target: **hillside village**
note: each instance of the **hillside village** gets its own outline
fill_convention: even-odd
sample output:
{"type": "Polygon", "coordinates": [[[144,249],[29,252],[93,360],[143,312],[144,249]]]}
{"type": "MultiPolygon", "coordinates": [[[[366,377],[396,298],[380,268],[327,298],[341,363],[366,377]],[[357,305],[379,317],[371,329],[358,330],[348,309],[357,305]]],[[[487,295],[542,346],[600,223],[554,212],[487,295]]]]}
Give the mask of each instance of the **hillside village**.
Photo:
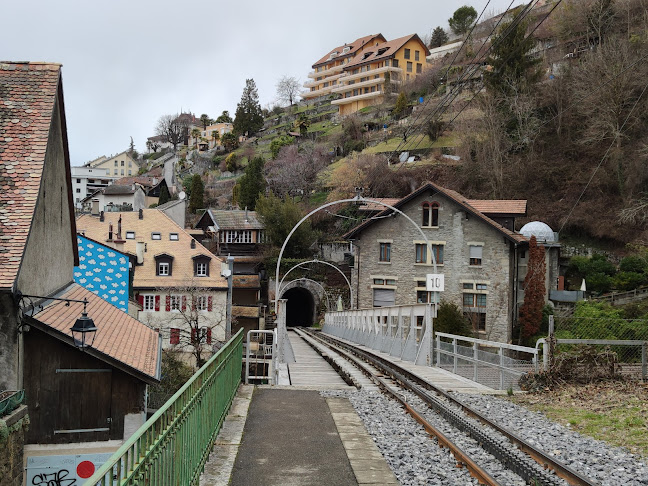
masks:
{"type": "MultiPolygon", "coordinates": [[[[435,330],[497,342],[533,347],[559,316],[644,320],[648,315],[644,294],[648,284],[648,199],[647,144],[648,14],[642,0],[603,1],[544,0],[483,19],[469,13],[449,31],[431,26],[432,35],[411,34],[394,39],[359,31],[356,40],[332,38],[329,52],[313,52],[313,65],[277,81],[277,104],[262,108],[252,72],[234,114],[203,106],[186,112],[162,114],[140,152],[134,144],[80,164],[69,158],[60,64],[0,62],[0,124],[0,337],[0,390],[24,390],[31,426],[26,426],[27,411],[14,422],[29,457],[37,463],[54,450],[61,455],[80,455],[87,441],[99,465],[180,387],[164,378],[176,371],[182,384],[237,332],[275,328],[274,301],[287,298],[286,326],[319,326],[326,311],[431,303],[440,304],[435,330]],[[112,408],[110,424],[96,425],[108,412],[101,409],[76,416],[57,407],[63,398],[91,408],[93,401],[76,393],[69,378],[58,371],[72,365],[109,371],[82,379],[112,408]],[[281,261],[280,274],[291,272],[293,281],[283,287],[275,280],[275,267],[286,237],[301,218],[325,205],[294,232],[281,261]],[[89,346],[68,329],[82,312],[95,322],[89,346]],[[425,284],[429,274],[445,274],[445,287],[440,297],[425,284]]],[[[586,338],[646,340],[645,325],[620,330],[609,324],[608,334],[586,338]]],[[[0,454],[0,474],[21,475],[13,462],[0,454]]]]}

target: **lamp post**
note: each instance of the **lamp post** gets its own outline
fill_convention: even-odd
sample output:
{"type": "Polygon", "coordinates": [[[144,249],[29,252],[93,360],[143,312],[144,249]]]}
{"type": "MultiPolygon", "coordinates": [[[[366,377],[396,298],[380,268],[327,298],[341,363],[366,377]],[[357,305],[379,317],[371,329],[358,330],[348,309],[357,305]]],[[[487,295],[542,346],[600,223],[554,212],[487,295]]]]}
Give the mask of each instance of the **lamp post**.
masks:
{"type": "Polygon", "coordinates": [[[97,330],[93,320],[87,315],[87,308],[88,300],[85,298],[82,300],[22,294],[19,290],[16,294],[16,301],[19,302],[25,299],[29,300],[32,313],[30,316],[31,318],[36,307],[43,309],[43,304],[35,305],[31,299],[48,300],[65,302],[65,306],[69,307],[71,303],[83,303],[83,308],[82,315],[78,318],[70,329],[72,334],[73,342],[76,347],[82,350],[93,345],[97,330]]]}

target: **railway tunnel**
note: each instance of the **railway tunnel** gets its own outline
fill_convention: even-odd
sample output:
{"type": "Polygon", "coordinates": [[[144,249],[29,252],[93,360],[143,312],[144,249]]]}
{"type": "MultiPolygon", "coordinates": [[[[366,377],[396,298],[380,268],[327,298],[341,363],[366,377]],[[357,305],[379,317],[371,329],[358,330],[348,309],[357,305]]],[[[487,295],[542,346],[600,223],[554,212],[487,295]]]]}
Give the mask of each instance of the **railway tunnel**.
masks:
{"type": "Polygon", "coordinates": [[[314,322],[316,309],[315,299],[311,291],[303,287],[295,287],[287,290],[283,295],[283,299],[287,299],[286,308],[287,308],[286,323],[287,327],[303,326],[308,327],[312,326],[314,322]]]}

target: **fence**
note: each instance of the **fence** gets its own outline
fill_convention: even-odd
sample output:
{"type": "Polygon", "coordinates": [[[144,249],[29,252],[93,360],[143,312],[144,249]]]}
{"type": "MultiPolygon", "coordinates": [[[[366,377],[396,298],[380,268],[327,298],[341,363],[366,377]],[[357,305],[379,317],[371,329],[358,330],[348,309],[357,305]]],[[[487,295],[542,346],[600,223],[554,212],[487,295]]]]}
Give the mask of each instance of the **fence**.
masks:
{"type": "Polygon", "coordinates": [[[438,332],[435,336],[436,366],[495,389],[503,390],[508,389],[519,390],[518,381],[521,376],[528,372],[538,371],[538,349],[477,339],[438,332]]]}
{"type": "Polygon", "coordinates": [[[121,485],[174,486],[197,485],[203,468],[238,387],[241,377],[243,331],[241,330],[216,354],[161,408],[87,481],[85,485],[121,485]]]}
{"type": "Polygon", "coordinates": [[[325,316],[325,323],[322,330],[326,333],[364,345],[372,349],[387,353],[395,357],[422,365],[431,365],[433,360],[431,339],[433,318],[437,314],[433,304],[417,304],[415,305],[381,307],[369,309],[327,312],[325,316]]]}
{"type": "Polygon", "coordinates": [[[277,339],[277,329],[271,331],[267,330],[252,330],[248,331],[246,348],[245,371],[245,383],[248,384],[251,382],[258,383],[275,384],[275,371],[277,367],[277,351],[276,347],[277,339]]]}

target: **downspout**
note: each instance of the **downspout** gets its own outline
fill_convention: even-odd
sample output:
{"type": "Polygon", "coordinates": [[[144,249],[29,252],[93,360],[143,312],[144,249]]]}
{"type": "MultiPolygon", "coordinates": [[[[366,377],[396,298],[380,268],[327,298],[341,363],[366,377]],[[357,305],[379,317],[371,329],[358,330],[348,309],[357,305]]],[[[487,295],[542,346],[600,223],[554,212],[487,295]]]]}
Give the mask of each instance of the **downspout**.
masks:
{"type": "Polygon", "coordinates": [[[514,283],[513,302],[512,311],[511,342],[513,342],[513,331],[517,325],[517,308],[518,304],[519,282],[519,269],[518,246],[517,241],[514,245],[514,283]]]}
{"type": "MultiPolygon", "coordinates": [[[[355,304],[357,310],[359,307],[359,300],[360,278],[360,253],[361,252],[357,251],[357,256],[356,260],[357,264],[357,284],[355,304]]],[[[360,248],[358,244],[356,243],[355,247],[359,250],[360,248]]]]}

